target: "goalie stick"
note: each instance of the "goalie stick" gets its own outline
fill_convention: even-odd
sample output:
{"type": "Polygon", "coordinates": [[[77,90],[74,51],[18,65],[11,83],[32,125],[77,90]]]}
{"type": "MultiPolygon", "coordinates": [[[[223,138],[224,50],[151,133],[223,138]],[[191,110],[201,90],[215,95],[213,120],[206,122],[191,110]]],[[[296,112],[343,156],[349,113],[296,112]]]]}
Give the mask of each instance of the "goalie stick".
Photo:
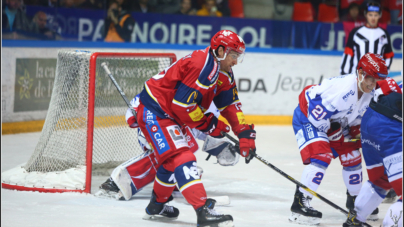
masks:
{"type": "MultiPolygon", "coordinates": [[[[282,171],[255,153],[254,157],[280,174],[292,182],[305,190],[314,196],[318,198],[334,208],[338,210],[344,214],[344,215],[348,215],[348,213],[346,210],[342,208],[330,201],[319,194],[313,191],[309,188],[282,171]]],[[[225,136],[233,142],[238,146],[239,145],[239,141],[238,141],[228,134],[224,132],[221,132],[222,135],[225,136]]],[[[366,223],[362,223],[368,227],[372,227],[372,226],[366,223]]]]}
{"type": "Polygon", "coordinates": [[[136,112],[133,108],[126,96],[125,94],[120,87],[113,76],[108,67],[106,62],[104,62],[100,64],[104,69],[111,80],[126,103],[129,108],[130,108],[132,113],[136,120],[136,112]]]}

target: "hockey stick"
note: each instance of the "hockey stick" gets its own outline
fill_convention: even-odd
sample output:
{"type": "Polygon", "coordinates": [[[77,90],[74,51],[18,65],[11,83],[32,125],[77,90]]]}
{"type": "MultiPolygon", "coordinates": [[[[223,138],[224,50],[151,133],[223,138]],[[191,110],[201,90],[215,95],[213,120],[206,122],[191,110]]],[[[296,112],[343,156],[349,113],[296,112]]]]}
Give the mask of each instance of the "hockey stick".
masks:
{"type": "MultiPolygon", "coordinates": [[[[322,196],[319,194],[313,191],[309,188],[293,178],[267,161],[258,155],[256,154],[253,156],[263,163],[273,169],[280,174],[292,182],[305,190],[314,196],[318,198],[334,208],[338,210],[344,214],[344,215],[348,215],[348,212],[344,209],[335,204],[322,196]]],[[[220,133],[225,136],[237,145],[239,145],[239,141],[238,141],[228,134],[224,132],[220,133]]],[[[368,223],[363,223],[366,227],[371,227],[368,223]]]]}
{"type": "Polygon", "coordinates": [[[125,94],[120,87],[113,76],[108,67],[106,62],[104,62],[100,64],[104,69],[110,78],[120,94],[124,100],[131,111],[136,120],[137,117],[136,112],[133,108],[126,96],[125,94]]]}

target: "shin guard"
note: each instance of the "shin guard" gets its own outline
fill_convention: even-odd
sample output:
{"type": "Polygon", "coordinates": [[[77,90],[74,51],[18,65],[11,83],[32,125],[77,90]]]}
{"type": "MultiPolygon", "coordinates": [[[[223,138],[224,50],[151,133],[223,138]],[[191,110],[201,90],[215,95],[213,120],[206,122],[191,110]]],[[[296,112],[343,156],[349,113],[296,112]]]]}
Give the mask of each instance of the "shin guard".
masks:
{"type": "Polygon", "coordinates": [[[367,217],[376,209],[383,200],[385,196],[387,193],[387,191],[373,184],[370,181],[366,181],[363,185],[360,192],[355,201],[355,209],[357,213],[357,218],[359,221],[366,222],[367,217]]]}

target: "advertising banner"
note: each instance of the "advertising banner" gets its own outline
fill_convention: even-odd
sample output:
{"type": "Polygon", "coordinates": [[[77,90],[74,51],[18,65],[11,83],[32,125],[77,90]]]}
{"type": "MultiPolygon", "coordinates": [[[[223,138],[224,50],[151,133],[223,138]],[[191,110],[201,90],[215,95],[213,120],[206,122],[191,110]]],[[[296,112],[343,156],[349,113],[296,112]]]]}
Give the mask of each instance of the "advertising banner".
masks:
{"type": "Polygon", "coordinates": [[[15,87],[14,94],[14,112],[35,111],[48,109],[53,87],[56,70],[56,58],[42,59],[44,58],[17,58],[16,61],[15,87]]]}
{"type": "MultiPolygon", "coordinates": [[[[208,45],[212,36],[218,31],[222,29],[228,29],[237,32],[245,41],[248,47],[271,48],[271,47],[334,50],[343,51],[345,44],[347,27],[354,27],[356,24],[342,23],[302,22],[223,17],[205,17],[164,14],[142,13],[132,13],[131,16],[135,19],[136,23],[131,38],[131,42],[148,43],[179,44],[188,45],[208,45]]],[[[102,32],[106,15],[106,11],[102,10],[92,10],[61,8],[55,8],[32,6],[26,6],[28,16],[34,16],[36,12],[43,11],[47,14],[48,24],[52,29],[60,33],[64,39],[83,41],[103,41],[102,32]]],[[[383,24],[380,26],[386,28],[390,35],[393,47],[393,51],[397,53],[402,53],[402,27],[397,25],[387,25],[383,24]]]]}

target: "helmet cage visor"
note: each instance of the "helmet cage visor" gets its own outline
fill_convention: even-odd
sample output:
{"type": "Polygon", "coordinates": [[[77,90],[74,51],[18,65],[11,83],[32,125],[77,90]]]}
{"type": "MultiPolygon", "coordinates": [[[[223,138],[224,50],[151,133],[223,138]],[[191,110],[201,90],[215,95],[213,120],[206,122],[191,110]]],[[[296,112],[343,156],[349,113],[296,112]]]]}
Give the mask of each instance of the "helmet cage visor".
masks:
{"type": "MultiPolygon", "coordinates": [[[[237,60],[238,65],[239,64],[243,62],[245,54],[245,51],[243,50],[237,50],[233,48],[229,47],[228,46],[225,53],[225,57],[224,57],[225,59],[227,54],[228,55],[234,60],[237,60]],[[232,51],[234,52],[231,52],[232,51]]],[[[239,49],[241,49],[240,47],[239,49]]]]}

